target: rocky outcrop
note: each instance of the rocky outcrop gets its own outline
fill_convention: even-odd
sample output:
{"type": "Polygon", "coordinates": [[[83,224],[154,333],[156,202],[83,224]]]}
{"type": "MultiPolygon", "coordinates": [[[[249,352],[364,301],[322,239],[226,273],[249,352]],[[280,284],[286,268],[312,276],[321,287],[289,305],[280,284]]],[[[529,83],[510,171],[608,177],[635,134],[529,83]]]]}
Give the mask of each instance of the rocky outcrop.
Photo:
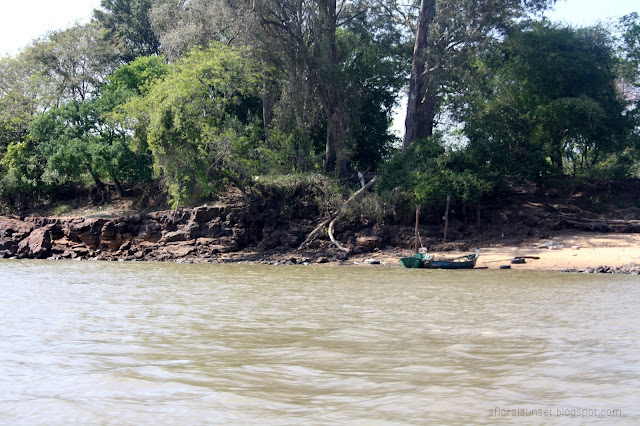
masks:
{"type": "MultiPolygon", "coordinates": [[[[246,207],[230,206],[205,206],[177,211],[158,211],[150,213],[112,218],[59,218],[30,216],[24,217],[0,217],[0,258],[75,259],[173,261],[227,261],[232,254],[238,259],[250,259],[248,253],[259,256],[271,253],[284,253],[294,251],[310,229],[311,225],[284,225],[272,212],[251,205],[246,207]]],[[[328,246],[321,241],[315,241],[316,257],[335,257],[328,246]]],[[[292,263],[299,263],[311,260],[301,253],[298,259],[287,259],[292,263]]],[[[381,244],[379,239],[374,239],[367,244],[370,249],[381,244]]],[[[261,260],[253,256],[251,260],[261,260]]]]}
{"type": "Polygon", "coordinates": [[[239,250],[252,243],[260,243],[263,225],[239,208],[202,206],[197,208],[179,211],[156,211],[148,214],[114,218],[64,218],[30,217],[18,218],[0,217],[0,257],[35,258],[84,258],[142,260],[171,260],[197,256],[202,257],[239,250]]]}
{"type": "Polygon", "coordinates": [[[640,275],[640,264],[634,263],[630,263],[618,267],[600,266],[589,268],[583,272],[585,273],[598,273],[621,274],[640,275]]]}

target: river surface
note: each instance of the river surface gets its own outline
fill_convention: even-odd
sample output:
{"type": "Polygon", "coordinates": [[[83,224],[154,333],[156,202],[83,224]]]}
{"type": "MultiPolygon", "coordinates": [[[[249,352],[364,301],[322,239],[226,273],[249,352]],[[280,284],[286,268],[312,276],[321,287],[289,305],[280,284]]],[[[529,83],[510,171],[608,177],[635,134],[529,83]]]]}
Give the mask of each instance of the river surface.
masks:
{"type": "Polygon", "coordinates": [[[492,424],[496,422],[539,424],[639,424],[640,418],[640,281],[639,277],[507,271],[437,271],[374,267],[199,265],[78,261],[7,261],[0,261],[0,424],[163,424],[187,425],[210,424],[492,424]]]}

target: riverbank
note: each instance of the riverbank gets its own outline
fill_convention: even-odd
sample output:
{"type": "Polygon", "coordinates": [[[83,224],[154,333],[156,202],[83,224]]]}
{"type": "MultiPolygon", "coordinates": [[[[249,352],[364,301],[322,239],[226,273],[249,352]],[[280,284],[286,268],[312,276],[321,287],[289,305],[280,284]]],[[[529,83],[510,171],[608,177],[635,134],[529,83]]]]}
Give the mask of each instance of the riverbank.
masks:
{"type": "MultiPolygon", "coordinates": [[[[522,241],[518,243],[511,242],[505,244],[495,243],[477,247],[481,253],[475,268],[499,269],[508,265],[510,269],[523,270],[592,272],[613,273],[640,273],[640,234],[631,234],[601,233],[574,231],[565,231],[554,234],[551,238],[522,241]],[[523,258],[524,263],[510,263],[514,258],[523,258]]],[[[398,257],[411,254],[411,250],[397,250],[377,252],[373,258],[386,265],[397,265],[398,257]]],[[[469,252],[455,251],[440,254],[445,257],[455,257],[469,252]]],[[[367,258],[363,256],[355,256],[351,261],[364,264],[367,258]]]]}
{"type": "MultiPolygon", "coordinates": [[[[312,223],[291,225],[287,227],[276,226],[266,211],[255,208],[241,208],[229,206],[201,206],[178,211],[161,211],[117,217],[0,217],[0,258],[89,259],[112,261],[166,261],[196,263],[219,263],[369,265],[398,266],[398,258],[412,254],[409,227],[381,227],[353,234],[348,238],[349,253],[338,250],[323,236],[302,249],[297,247],[312,228],[312,223]]],[[[580,271],[626,273],[639,273],[640,267],[626,266],[640,261],[640,234],[588,232],[576,230],[561,230],[536,238],[479,238],[476,234],[469,242],[459,241],[448,245],[436,244],[427,248],[433,253],[447,257],[455,257],[477,247],[481,252],[476,268],[497,269],[508,266],[517,270],[580,271]],[[514,258],[523,258],[525,263],[511,263],[514,258]]]]}

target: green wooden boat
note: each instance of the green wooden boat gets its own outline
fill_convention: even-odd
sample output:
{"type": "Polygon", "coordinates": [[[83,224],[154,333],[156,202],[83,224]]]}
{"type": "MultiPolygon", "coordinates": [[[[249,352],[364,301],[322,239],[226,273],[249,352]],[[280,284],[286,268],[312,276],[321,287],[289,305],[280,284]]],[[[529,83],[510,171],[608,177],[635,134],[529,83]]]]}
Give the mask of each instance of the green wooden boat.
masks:
{"type": "Polygon", "coordinates": [[[429,263],[433,257],[431,255],[424,253],[417,253],[412,256],[400,258],[399,260],[400,264],[406,268],[426,268],[425,264],[429,263]]]}
{"type": "Polygon", "coordinates": [[[477,260],[479,256],[479,252],[477,250],[475,253],[466,255],[451,259],[432,259],[428,262],[424,264],[423,268],[436,269],[471,269],[475,267],[477,260]]]}

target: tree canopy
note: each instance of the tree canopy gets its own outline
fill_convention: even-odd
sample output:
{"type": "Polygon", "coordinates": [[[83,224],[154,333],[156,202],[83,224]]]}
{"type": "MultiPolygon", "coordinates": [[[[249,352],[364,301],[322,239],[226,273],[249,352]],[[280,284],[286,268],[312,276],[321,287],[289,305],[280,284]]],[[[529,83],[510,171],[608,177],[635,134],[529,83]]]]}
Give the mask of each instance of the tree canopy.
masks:
{"type": "Polygon", "coordinates": [[[102,0],[90,23],[52,32],[28,45],[15,57],[0,58],[0,198],[20,206],[57,188],[83,184],[104,195],[113,189],[121,195],[138,182],[158,179],[175,205],[207,200],[227,184],[248,194],[259,175],[307,172],[324,173],[343,182],[356,181],[357,172],[373,171],[382,175],[379,186],[390,191],[404,190],[418,204],[440,206],[444,190],[470,205],[505,182],[524,181],[545,184],[552,175],[607,178],[636,176],[640,159],[640,20],[636,13],[621,18],[616,26],[574,28],[537,20],[537,14],[553,4],[555,0],[423,0],[416,2],[369,0],[222,0],[102,0]],[[404,138],[397,137],[391,130],[394,109],[405,91],[409,92],[404,138]],[[453,120],[455,127],[444,136],[443,117],[453,120]]]}

